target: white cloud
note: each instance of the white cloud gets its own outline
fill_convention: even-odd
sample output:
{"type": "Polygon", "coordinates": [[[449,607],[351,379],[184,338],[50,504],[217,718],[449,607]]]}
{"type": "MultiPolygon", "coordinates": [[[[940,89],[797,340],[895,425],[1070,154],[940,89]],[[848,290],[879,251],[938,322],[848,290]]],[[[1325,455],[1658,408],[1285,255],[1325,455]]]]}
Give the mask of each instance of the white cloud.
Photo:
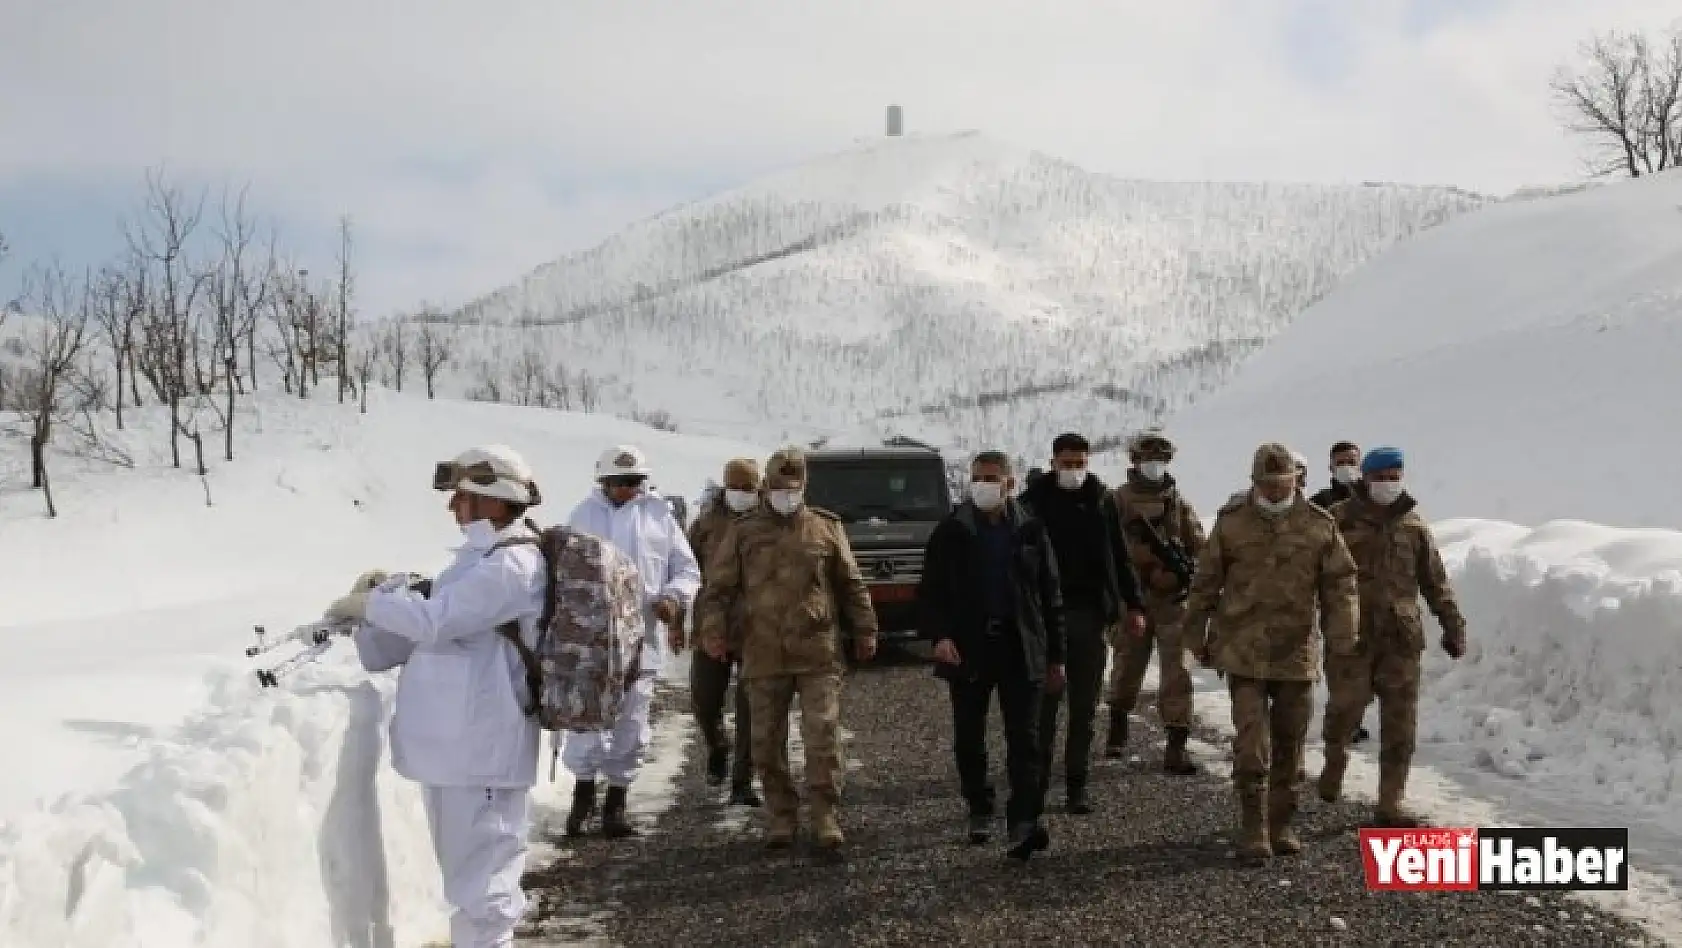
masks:
{"type": "Polygon", "coordinates": [[[883,105],[902,102],[912,131],[976,128],[1118,175],[1185,179],[1406,180],[1499,189],[1574,175],[1576,151],[1549,113],[1546,78],[1593,29],[1663,24],[1677,13],[1672,0],[1487,0],[1463,6],[1422,36],[1406,28],[1411,0],[1314,5],[1315,15],[1338,16],[1337,80],[1315,81],[1286,37],[1291,14],[1309,0],[664,0],[404,0],[150,0],[62,0],[4,5],[0,20],[0,179],[138,180],[140,168],[166,160],[178,171],[243,178],[291,219],[315,218],[324,229],[341,210],[359,219],[373,269],[363,284],[376,307],[428,296],[459,300],[691,192],[699,181],[733,180],[880,132],[883,105]]]}

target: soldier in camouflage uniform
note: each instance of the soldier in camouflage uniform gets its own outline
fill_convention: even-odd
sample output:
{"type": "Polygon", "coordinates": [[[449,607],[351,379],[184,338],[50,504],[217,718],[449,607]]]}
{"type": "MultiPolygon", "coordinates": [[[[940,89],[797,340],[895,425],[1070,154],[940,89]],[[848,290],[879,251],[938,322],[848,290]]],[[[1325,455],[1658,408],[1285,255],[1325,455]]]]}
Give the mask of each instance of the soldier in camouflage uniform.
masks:
{"type": "Polygon", "coordinates": [[[1253,455],[1251,492],[1226,503],[1220,510],[1195,574],[1181,635],[1194,644],[1199,661],[1222,670],[1228,682],[1235,730],[1233,780],[1240,813],[1239,856],[1247,864],[1256,865],[1276,853],[1298,853],[1302,845],[1288,825],[1294,813],[1304,742],[1313,707],[1313,684],[1319,678],[1318,630],[1323,629],[1337,655],[1353,654],[1358,649],[1356,568],[1331,515],[1305,502],[1290,451],[1283,444],[1265,443],[1253,455]]]}
{"type": "Polygon", "coordinates": [[[1380,779],[1375,821],[1379,826],[1417,826],[1418,820],[1402,811],[1401,804],[1415,743],[1418,696],[1425,636],[1419,604],[1421,594],[1444,631],[1440,646],[1455,660],[1463,655],[1466,647],[1466,626],[1429,527],[1417,511],[1415,500],[1403,489],[1403,453],[1387,446],[1367,453],[1353,498],[1334,504],[1331,511],[1359,570],[1361,649],[1355,656],[1330,656],[1327,668],[1329,699],[1323,723],[1326,762],[1317,788],[1324,800],[1338,799],[1348,758],[1347,741],[1367,704],[1376,693],[1380,710],[1380,779]]]}
{"type": "MultiPolygon", "coordinates": [[[[692,710],[708,747],[708,781],[715,786],[731,779],[730,804],[756,806],[761,803],[752,786],[751,712],[747,688],[738,680],[735,697],[734,748],[724,729],[723,712],[732,674],[741,665],[742,623],[739,604],[735,614],[730,617],[726,627],[726,659],[720,662],[701,650],[692,657],[691,672],[692,710]]],[[[750,458],[736,458],[725,464],[722,489],[701,512],[689,529],[689,541],[701,569],[703,587],[707,584],[716,564],[716,550],[731,524],[761,505],[759,462],[750,458]]]]}
{"type": "Polygon", "coordinates": [[[1128,448],[1131,465],[1124,483],[1113,490],[1128,553],[1140,577],[1146,604],[1147,631],[1141,637],[1114,630],[1107,757],[1121,757],[1125,752],[1129,713],[1134,709],[1154,645],[1159,663],[1158,709],[1169,736],[1163,764],[1166,772],[1185,775],[1198,772],[1186,750],[1193,714],[1193,687],[1180,634],[1185,586],[1149,539],[1150,530],[1166,544],[1176,545],[1193,566],[1205,543],[1204,529],[1194,509],[1180,492],[1167,468],[1174,455],[1174,444],[1156,428],[1131,438],[1128,448]]]}
{"type": "Polygon", "coordinates": [[[796,830],[799,799],[788,770],[787,735],[791,702],[799,694],[812,829],[818,845],[833,850],[845,842],[837,814],[843,777],[838,740],[840,682],[843,669],[839,628],[850,628],[856,658],[867,662],[876,649],[877,624],[870,597],[839,519],[830,512],[803,504],[807,467],[803,451],[794,446],[775,453],[766,464],[765,505],[731,524],[716,548],[712,574],[701,597],[698,614],[701,648],[718,661],[728,653],[730,619],[739,603],[744,617],[741,678],[749,690],[753,761],[761,779],[769,812],[766,844],[777,849],[791,844],[796,830]]]}

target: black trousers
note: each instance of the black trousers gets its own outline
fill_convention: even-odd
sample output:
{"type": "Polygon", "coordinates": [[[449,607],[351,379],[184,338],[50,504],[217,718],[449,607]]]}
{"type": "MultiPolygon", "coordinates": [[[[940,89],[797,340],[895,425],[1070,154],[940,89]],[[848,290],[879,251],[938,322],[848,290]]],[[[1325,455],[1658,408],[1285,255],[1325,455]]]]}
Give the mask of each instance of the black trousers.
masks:
{"type": "Polygon", "coordinates": [[[1091,747],[1095,734],[1094,721],[1109,653],[1101,610],[1094,608],[1073,607],[1065,611],[1067,684],[1062,694],[1044,697],[1039,722],[1042,785],[1049,782],[1056,743],[1059,708],[1066,701],[1069,706],[1068,729],[1064,751],[1065,785],[1069,793],[1084,791],[1088,779],[1091,747]]]}
{"type": "Polygon", "coordinates": [[[724,661],[714,659],[697,647],[691,655],[691,686],[692,710],[710,752],[733,745],[726,733],[723,719],[727,694],[733,670],[738,673],[734,705],[735,715],[735,738],[730,780],[733,789],[751,786],[753,775],[751,752],[751,718],[747,691],[739,677],[740,658],[727,657],[724,661]]]}
{"type": "Polygon", "coordinates": [[[988,714],[996,691],[1004,726],[1010,797],[1005,811],[1010,824],[1037,822],[1043,810],[1044,791],[1039,772],[1038,722],[1043,683],[1029,680],[1023,660],[1020,641],[1013,629],[1005,629],[1002,636],[971,647],[982,654],[963,656],[965,670],[974,676],[966,680],[949,680],[954,726],[954,750],[963,795],[971,814],[991,816],[994,812],[994,790],[990,782],[986,739],[988,714]]]}

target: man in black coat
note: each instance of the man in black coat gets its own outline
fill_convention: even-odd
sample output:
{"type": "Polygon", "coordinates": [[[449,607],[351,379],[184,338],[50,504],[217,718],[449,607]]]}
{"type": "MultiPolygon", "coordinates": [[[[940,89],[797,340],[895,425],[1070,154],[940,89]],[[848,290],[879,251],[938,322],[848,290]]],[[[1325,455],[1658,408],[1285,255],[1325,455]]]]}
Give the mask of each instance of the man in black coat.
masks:
{"type": "Polygon", "coordinates": [[[918,596],[922,634],[935,643],[936,675],[949,683],[954,722],[953,743],[963,796],[968,804],[968,832],[971,843],[986,842],[994,812],[994,794],[988,778],[986,731],[992,693],[997,690],[1004,724],[1010,796],[1007,806],[1010,856],[1024,860],[1049,845],[1049,836],[1041,821],[1044,798],[1037,733],[1042,693],[1060,691],[1064,683],[1064,638],[1057,564],[1044,527],[1012,499],[1014,484],[1011,462],[1004,453],[989,451],[977,455],[971,466],[970,497],[939,524],[928,540],[918,596]]]}
{"type": "MultiPolygon", "coordinates": [[[[1052,473],[1031,479],[1019,499],[1044,524],[1055,553],[1064,607],[1067,650],[1069,722],[1064,754],[1066,805],[1071,814],[1091,813],[1091,806],[1086,792],[1096,712],[1110,650],[1105,631],[1126,619],[1126,634],[1143,635],[1146,621],[1140,582],[1127,549],[1113,495],[1098,477],[1088,472],[1090,445],[1084,437],[1068,432],[1053,441],[1052,473]]],[[[1042,706],[1040,728],[1042,785],[1049,783],[1061,696],[1048,695],[1042,706]]]]}

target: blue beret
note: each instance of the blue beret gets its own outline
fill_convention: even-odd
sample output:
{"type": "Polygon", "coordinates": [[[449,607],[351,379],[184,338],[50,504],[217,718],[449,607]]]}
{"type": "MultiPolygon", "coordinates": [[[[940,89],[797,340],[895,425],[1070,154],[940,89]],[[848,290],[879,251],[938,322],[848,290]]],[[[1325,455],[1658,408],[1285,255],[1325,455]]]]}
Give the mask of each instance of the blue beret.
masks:
{"type": "Polygon", "coordinates": [[[1386,446],[1372,449],[1365,456],[1361,465],[1362,474],[1391,469],[1399,469],[1404,467],[1404,455],[1401,449],[1394,447],[1386,446]]]}

